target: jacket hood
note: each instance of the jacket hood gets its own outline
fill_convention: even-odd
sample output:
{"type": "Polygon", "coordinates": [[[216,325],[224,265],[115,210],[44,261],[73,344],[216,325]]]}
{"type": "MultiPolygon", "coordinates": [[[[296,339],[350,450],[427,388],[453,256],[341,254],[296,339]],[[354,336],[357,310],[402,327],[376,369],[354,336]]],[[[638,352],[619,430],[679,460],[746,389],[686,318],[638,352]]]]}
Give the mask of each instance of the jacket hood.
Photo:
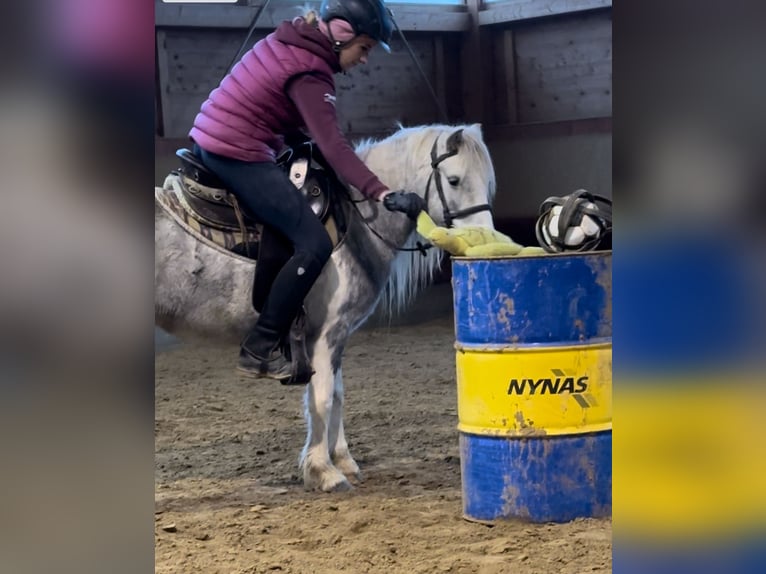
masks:
{"type": "Polygon", "coordinates": [[[306,23],[304,19],[297,18],[292,21],[286,21],[279,25],[275,32],[275,36],[277,40],[287,45],[294,46],[305,50],[326,61],[335,73],[342,71],[338,53],[333,50],[330,40],[315,27],[306,23]]]}

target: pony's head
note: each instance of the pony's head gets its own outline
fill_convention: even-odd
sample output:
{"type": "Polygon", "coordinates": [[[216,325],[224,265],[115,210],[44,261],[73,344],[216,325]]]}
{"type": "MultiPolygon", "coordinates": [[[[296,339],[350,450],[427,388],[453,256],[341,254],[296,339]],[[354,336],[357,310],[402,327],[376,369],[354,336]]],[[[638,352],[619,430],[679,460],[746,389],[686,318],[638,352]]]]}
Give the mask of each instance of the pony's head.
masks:
{"type": "MultiPolygon", "coordinates": [[[[389,184],[395,183],[398,188],[417,193],[427,199],[428,212],[437,225],[459,227],[473,225],[494,228],[490,206],[494,198],[496,183],[494,170],[488,149],[484,143],[480,124],[458,126],[436,125],[402,128],[386,140],[388,144],[377,159],[381,168],[394,157],[406,157],[405,167],[399,166],[396,173],[386,173],[389,184]]],[[[440,268],[443,252],[432,248],[424,258],[418,253],[403,252],[395,260],[383,299],[384,308],[390,315],[403,309],[419,289],[431,280],[435,271],[440,268]]],[[[419,240],[417,234],[412,233],[404,248],[413,248],[419,240]]]]}
{"type": "Polygon", "coordinates": [[[425,196],[429,213],[437,224],[449,227],[459,227],[469,225],[494,227],[490,207],[493,200],[496,186],[494,170],[488,150],[483,140],[480,124],[462,126],[431,126],[422,132],[422,137],[409,159],[422,167],[418,168],[420,189],[409,189],[425,196]]]}

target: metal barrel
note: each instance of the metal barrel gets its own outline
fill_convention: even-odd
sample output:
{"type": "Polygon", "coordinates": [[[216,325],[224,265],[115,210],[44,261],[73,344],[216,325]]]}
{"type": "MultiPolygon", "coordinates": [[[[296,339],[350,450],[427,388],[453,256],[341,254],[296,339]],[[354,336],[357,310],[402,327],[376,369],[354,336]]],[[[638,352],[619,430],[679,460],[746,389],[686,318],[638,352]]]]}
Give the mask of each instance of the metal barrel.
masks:
{"type": "Polygon", "coordinates": [[[457,388],[463,508],[465,518],[482,521],[521,517],[536,522],[564,522],[579,517],[594,517],[611,515],[611,410],[612,380],[611,348],[612,326],[611,251],[486,259],[453,258],[453,293],[455,316],[457,388]]]}

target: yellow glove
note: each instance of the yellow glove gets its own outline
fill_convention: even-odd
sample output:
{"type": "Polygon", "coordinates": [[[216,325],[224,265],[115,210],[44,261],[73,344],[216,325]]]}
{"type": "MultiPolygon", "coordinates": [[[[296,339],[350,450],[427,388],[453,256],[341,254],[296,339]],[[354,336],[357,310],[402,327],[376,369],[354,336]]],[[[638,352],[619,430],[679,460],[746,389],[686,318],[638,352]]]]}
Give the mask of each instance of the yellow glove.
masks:
{"type": "Polygon", "coordinates": [[[476,257],[495,256],[510,256],[522,254],[542,254],[546,252],[540,247],[525,247],[516,243],[507,236],[491,228],[473,226],[449,229],[437,226],[426,212],[422,211],[419,215],[417,221],[417,229],[420,234],[436,246],[443,249],[452,255],[476,257]]]}

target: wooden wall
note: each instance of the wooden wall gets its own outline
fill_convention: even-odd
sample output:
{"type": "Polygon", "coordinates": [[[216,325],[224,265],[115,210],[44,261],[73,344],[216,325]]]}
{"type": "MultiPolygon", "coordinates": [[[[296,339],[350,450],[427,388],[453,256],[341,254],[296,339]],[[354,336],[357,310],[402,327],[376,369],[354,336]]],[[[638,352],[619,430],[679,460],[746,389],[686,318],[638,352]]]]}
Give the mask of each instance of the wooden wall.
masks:
{"type": "Polygon", "coordinates": [[[492,112],[493,125],[544,122],[611,116],[612,53],[611,38],[611,12],[594,13],[558,17],[554,19],[503,25],[495,28],[491,32],[492,54],[492,73],[490,79],[493,87],[492,112]]]}
{"type": "MultiPolygon", "coordinates": [[[[391,42],[392,53],[388,54],[379,49],[374,50],[366,66],[358,66],[351,71],[336,78],[338,97],[337,105],[342,128],[353,136],[381,135],[391,133],[399,122],[405,125],[415,125],[439,121],[438,110],[412,59],[398,38],[391,42]]],[[[447,95],[450,74],[445,68],[445,52],[458,52],[456,43],[445,43],[440,35],[431,33],[408,33],[407,38],[418,62],[431,83],[442,96],[442,103],[450,101],[449,106],[453,108],[459,105],[459,98],[447,95]]]]}
{"type": "Polygon", "coordinates": [[[534,241],[529,220],[536,215],[538,207],[547,197],[564,195],[580,188],[611,197],[612,44],[611,39],[611,9],[599,10],[491,25],[484,32],[484,52],[489,63],[484,74],[490,95],[484,98],[483,107],[473,113],[481,113],[498,180],[498,193],[495,205],[496,223],[514,233],[519,241],[534,241]],[[519,223],[514,229],[509,222],[519,223]]]}
{"type": "MultiPolygon", "coordinates": [[[[201,105],[221,79],[227,66],[244,38],[243,34],[231,30],[209,29],[197,29],[192,31],[181,28],[166,29],[157,31],[159,82],[159,97],[163,120],[162,127],[162,136],[168,138],[181,138],[186,136],[201,105]]],[[[258,40],[263,35],[256,35],[254,40],[258,40]]]]}
{"type": "MultiPolygon", "coordinates": [[[[392,53],[388,54],[380,50],[373,51],[368,64],[336,77],[339,113],[343,129],[351,135],[366,136],[390,132],[398,121],[407,124],[429,123],[438,120],[437,110],[409,54],[396,39],[392,44],[392,53]]],[[[159,99],[162,110],[162,136],[168,138],[181,138],[186,136],[202,103],[218,84],[226,68],[243,39],[242,31],[200,29],[193,32],[183,29],[158,30],[159,99]]],[[[443,50],[448,50],[439,36],[432,33],[408,34],[408,40],[421,66],[432,84],[438,85],[445,82],[448,75],[444,67],[443,50]]],[[[264,34],[254,34],[255,42],[264,34]]],[[[445,94],[446,86],[442,86],[441,92],[445,94]]]]}

